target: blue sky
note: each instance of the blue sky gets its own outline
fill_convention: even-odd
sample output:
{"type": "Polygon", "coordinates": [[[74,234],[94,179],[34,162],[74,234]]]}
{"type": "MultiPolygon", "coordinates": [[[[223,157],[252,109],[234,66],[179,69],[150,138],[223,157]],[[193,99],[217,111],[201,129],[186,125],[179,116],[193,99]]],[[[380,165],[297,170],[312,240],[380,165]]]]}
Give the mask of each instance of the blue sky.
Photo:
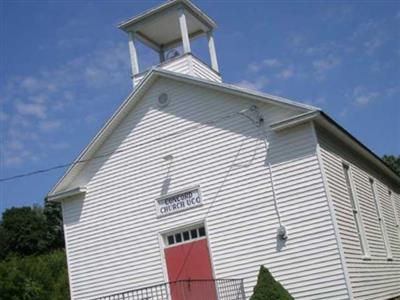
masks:
{"type": "MultiPolygon", "coordinates": [[[[194,1],[197,5],[211,16],[220,25],[215,36],[220,68],[225,82],[233,83],[315,105],[323,109],[378,155],[400,153],[400,4],[395,2],[291,1],[194,1]]],[[[72,161],[131,90],[127,37],[115,27],[120,22],[162,2],[155,1],[31,1],[6,0],[0,3],[0,100],[1,165],[0,178],[72,161]]],[[[43,198],[63,171],[54,172],[25,178],[0,184],[0,212],[8,207],[43,203],[43,198]]],[[[198,40],[194,48],[200,56],[204,56],[206,45],[204,40],[198,40]]],[[[142,58],[148,65],[150,57],[141,50],[142,58]]]]}

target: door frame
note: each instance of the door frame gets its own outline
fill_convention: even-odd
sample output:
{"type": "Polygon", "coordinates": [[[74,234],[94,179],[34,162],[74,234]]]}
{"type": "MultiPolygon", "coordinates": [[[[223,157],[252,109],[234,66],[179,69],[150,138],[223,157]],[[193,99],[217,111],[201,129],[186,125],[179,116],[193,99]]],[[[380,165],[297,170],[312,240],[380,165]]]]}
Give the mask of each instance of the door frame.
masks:
{"type": "Polygon", "coordinates": [[[170,227],[167,229],[161,230],[158,232],[158,236],[160,248],[160,253],[162,260],[162,265],[164,280],[164,282],[169,282],[168,274],[167,265],[165,254],[165,249],[168,248],[165,242],[164,236],[168,233],[176,231],[180,231],[185,229],[185,228],[203,225],[206,231],[205,239],[207,240],[207,245],[211,262],[211,269],[212,275],[214,279],[216,278],[214,261],[212,252],[211,247],[210,238],[208,228],[207,219],[200,219],[196,221],[182,223],[176,226],[170,227]]]}

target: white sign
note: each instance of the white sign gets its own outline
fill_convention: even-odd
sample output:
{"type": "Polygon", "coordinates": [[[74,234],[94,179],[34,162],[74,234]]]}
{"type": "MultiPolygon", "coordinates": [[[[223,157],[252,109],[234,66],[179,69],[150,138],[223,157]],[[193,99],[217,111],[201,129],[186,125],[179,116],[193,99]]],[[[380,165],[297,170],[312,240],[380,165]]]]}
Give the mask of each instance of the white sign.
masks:
{"type": "Polygon", "coordinates": [[[198,188],[185,191],[166,196],[161,198],[156,201],[157,211],[158,216],[163,216],[195,207],[202,205],[201,197],[198,188]]]}

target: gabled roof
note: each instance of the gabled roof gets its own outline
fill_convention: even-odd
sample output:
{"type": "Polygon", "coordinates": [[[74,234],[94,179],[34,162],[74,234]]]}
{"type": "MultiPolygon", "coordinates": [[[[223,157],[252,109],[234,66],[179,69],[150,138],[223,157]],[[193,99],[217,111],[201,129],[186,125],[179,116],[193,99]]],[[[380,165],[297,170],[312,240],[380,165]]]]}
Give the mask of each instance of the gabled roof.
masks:
{"type": "Polygon", "coordinates": [[[103,143],[128,113],[141,98],[141,97],[152,85],[157,78],[166,78],[211,89],[229,94],[243,97],[254,100],[289,108],[301,109],[304,112],[297,116],[272,124],[271,128],[278,131],[282,129],[300,124],[314,119],[319,125],[323,126],[345,141],[365,157],[371,160],[388,176],[400,185],[400,177],[395,173],[375,154],[326,114],[316,107],[300,103],[284,98],[239,87],[234,85],[206,80],[191,76],[170,71],[152,68],[128,97],[123,102],[117,110],[111,117],[87,146],[80,154],[69,168],[48,194],[48,199],[57,198],[56,194],[70,192],[64,190],[63,186],[68,184],[79,172],[84,166],[86,161],[90,160],[103,143]]]}
{"type": "Polygon", "coordinates": [[[153,68],[148,73],[141,81],[133,91],[123,102],[117,110],[106,123],[76,159],[61,178],[55,185],[49,193],[47,197],[51,197],[61,192],[65,192],[64,188],[84,166],[86,161],[90,160],[98,149],[132,108],[141,98],[141,97],[148,89],[156,79],[161,77],[196,85],[233,95],[239,96],[271,104],[298,109],[306,111],[319,111],[319,108],[309,105],[303,104],[280,97],[254,91],[228,84],[211,81],[179,73],[153,68]],[[82,163],[78,162],[85,161],[82,163]]]}

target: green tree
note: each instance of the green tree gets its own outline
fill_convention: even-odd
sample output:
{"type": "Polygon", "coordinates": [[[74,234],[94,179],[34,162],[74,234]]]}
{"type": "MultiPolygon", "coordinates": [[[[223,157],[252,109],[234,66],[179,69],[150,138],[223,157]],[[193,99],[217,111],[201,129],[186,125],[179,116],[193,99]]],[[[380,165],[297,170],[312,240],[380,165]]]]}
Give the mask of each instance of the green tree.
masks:
{"type": "Polygon", "coordinates": [[[249,300],[292,300],[294,299],[284,287],[277,281],[273,277],[269,270],[261,265],[258,277],[257,283],[253,290],[253,294],[249,300]]]}
{"type": "Polygon", "coordinates": [[[36,206],[32,208],[28,207],[15,208],[7,209],[3,214],[2,220],[0,224],[0,260],[12,254],[23,256],[34,255],[48,253],[55,250],[64,249],[64,242],[62,220],[61,208],[58,203],[46,202],[43,210],[41,207],[36,206]]]}
{"type": "Polygon", "coordinates": [[[47,252],[47,228],[46,219],[41,208],[37,207],[23,207],[21,208],[15,208],[7,209],[3,214],[0,235],[1,233],[0,242],[3,246],[2,253],[3,257],[13,253],[14,254],[22,256],[39,254],[47,252]]]}
{"type": "Polygon", "coordinates": [[[47,237],[48,249],[49,251],[61,249],[64,249],[65,245],[64,240],[62,215],[61,206],[59,203],[46,201],[44,208],[43,213],[46,219],[47,229],[47,237]]]}
{"type": "Polygon", "coordinates": [[[67,276],[66,259],[64,251],[56,251],[52,253],[43,255],[23,257],[11,256],[0,262],[0,300],[69,300],[69,293],[67,276]]]}
{"type": "Polygon", "coordinates": [[[40,207],[27,207],[7,209],[4,213],[0,225],[0,300],[69,300],[68,276],[64,248],[61,211],[59,204],[55,203],[46,203],[44,209],[40,207]],[[56,249],[62,250],[52,251],[56,249]]]}
{"type": "Polygon", "coordinates": [[[5,236],[5,231],[1,223],[0,224],[0,261],[6,257],[7,253],[7,248],[6,250],[7,244],[5,236]]]}
{"type": "Polygon", "coordinates": [[[391,155],[384,155],[382,158],[385,163],[397,174],[400,176],[400,155],[396,157],[397,156],[391,155]]]}

